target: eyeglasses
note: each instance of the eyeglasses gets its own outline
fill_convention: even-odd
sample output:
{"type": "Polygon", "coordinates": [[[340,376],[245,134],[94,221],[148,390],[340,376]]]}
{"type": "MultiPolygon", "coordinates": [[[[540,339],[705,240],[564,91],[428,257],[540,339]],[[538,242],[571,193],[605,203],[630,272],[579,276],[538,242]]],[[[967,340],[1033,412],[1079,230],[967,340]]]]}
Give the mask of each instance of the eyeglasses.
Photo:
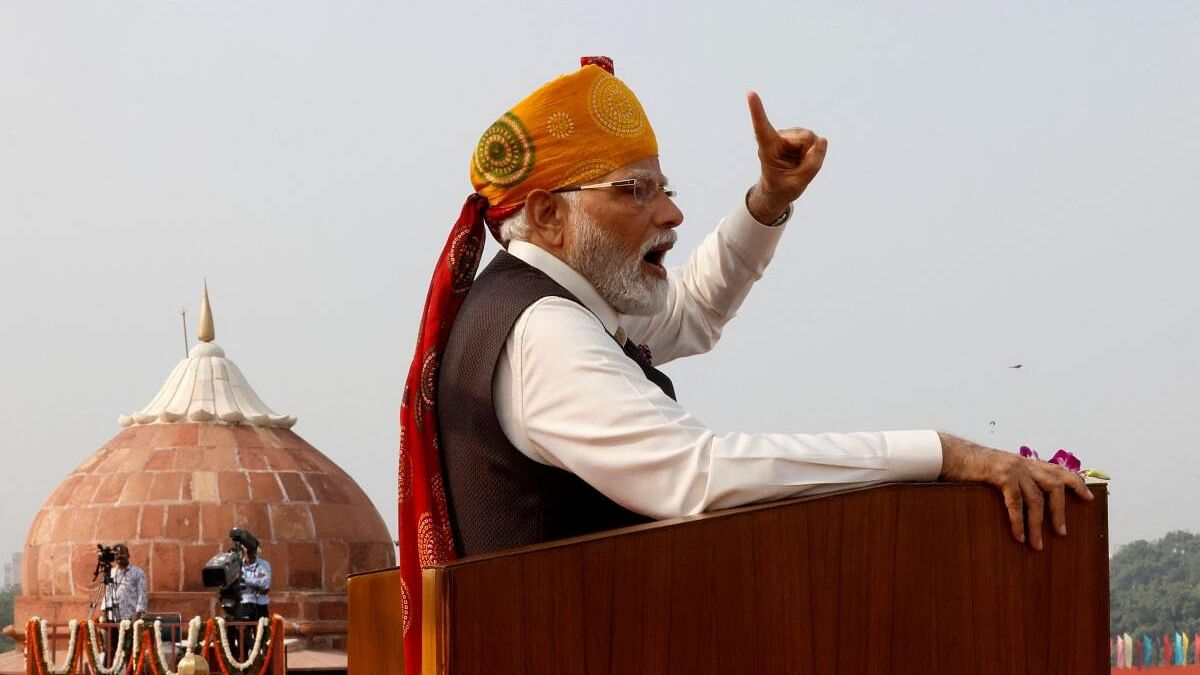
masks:
{"type": "Polygon", "coordinates": [[[670,198],[676,197],[676,191],[665,184],[651,178],[635,177],[613,181],[560,188],[551,191],[555,193],[573,192],[592,189],[617,188],[628,191],[639,206],[647,206],[660,194],[670,198]]]}

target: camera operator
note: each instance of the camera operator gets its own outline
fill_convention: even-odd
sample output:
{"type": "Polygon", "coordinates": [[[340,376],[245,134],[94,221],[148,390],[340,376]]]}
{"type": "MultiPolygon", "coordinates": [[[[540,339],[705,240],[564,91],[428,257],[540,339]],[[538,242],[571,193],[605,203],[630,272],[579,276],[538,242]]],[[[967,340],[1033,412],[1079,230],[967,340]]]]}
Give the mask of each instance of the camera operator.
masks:
{"type": "Polygon", "coordinates": [[[144,571],[130,562],[129,549],[123,542],[113,546],[116,566],[112,573],[112,589],[101,608],[109,620],[116,623],[126,619],[133,621],[140,619],[147,609],[147,581],[144,571]]]}
{"type": "Polygon", "coordinates": [[[258,558],[258,541],[252,538],[245,544],[245,556],[242,567],[242,580],[243,584],[240,600],[236,610],[237,620],[256,620],[262,617],[269,617],[269,600],[268,595],[271,583],[271,567],[266,560],[258,558]]]}

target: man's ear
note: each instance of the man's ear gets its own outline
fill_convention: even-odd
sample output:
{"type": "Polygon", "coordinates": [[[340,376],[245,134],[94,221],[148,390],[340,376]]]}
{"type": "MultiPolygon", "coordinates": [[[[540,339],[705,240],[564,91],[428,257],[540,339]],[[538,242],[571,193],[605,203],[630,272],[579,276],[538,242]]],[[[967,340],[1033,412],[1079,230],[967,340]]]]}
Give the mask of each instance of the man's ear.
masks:
{"type": "Polygon", "coordinates": [[[564,244],[564,232],[568,218],[568,211],[565,201],[548,191],[539,189],[530,192],[525,201],[525,216],[530,228],[530,238],[549,250],[560,250],[564,244]]]}

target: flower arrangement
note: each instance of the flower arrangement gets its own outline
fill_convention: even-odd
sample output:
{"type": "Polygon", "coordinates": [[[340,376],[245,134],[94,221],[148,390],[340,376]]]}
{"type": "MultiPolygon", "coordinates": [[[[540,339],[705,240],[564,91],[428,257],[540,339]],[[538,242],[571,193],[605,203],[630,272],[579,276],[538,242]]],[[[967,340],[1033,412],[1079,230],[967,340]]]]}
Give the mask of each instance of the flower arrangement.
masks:
{"type": "MultiPolygon", "coordinates": [[[[217,638],[213,642],[219,642],[220,648],[217,652],[219,666],[223,674],[249,675],[255,672],[259,675],[264,675],[268,669],[276,640],[271,640],[274,622],[264,617],[259,619],[256,626],[253,645],[244,661],[237,660],[233,655],[229,641],[224,618],[218,617],[210,620],[210,635],[214,632],[211,626],[215,621],[217,638]],[[268,647],[267,652],[263,651],[264,642],[268,647]]],[[[281,628],[282,620],[276,617],[281,628]]]]}
{"type": "MultiPolygon", "coordinates": [[[[1081,461],[1071,452],[1060,448],[1048,462],[1059,465],[1068,470],[1088,478],[1106,481],[1110,479],[1107,473],[1099,469],[1081,469],[1081,461]]],[[[1040,458],[1037,452],[1029,447],[1022,445],[1019,450],[1019,454],[1023,457],[1039,460],[1040,458]]]]}
{"type": "Polygon", "coordinates": [[[79,624],[77,620],[71,620],[68,625],[69,639],[67,653],[62,666],[55,666],[49,659],[50,649],[47,636],[48,630],[48,621],[34,616],[27,625],[25,638],[26,642],[26,672],[38,675],[74,675],[78,672],[79,658],[79,624]],[[31,660],[36,670],[29,668],[31,660]]]}
{"type": "MultiPolygon", "coordinates": [[[[156,620],[152,626],[141,620],[135,622],[123,621],[118,626],[117,646],[109,662],[101,666],[104,644],[93,619],[82,625],[74,619],[69,624],[70,638],[65,659],[60,667],[49,662],[48,622],[35,616],[28,623],[25,633],[26,675],[80,675],[85,658],[90,671],[99,675],[179,675],[163,657],[165,644],[161,635],[161,622],[156,620]],[[126,651],[126,636],[132,630],[131,647],[126,651]]],[[[197,616],[189,622],[184,657],[192,655],[205,659],[214,655],[223,675],[265,675],[271,668],[283,636],[283,618],[277,615],[270,619],[262,618],[257,621],[253,645],[243,662],[234,658],[226,630],[225,620],[219,617],[205,622],[197,616]],[[203,626],[205,635],[199,637],[203,626]]]]}
{"type": "Polygon", "coordinates": [[[92,671],[101,675],[115,675],[123,670],[126,658],[125,645],[125,637],[132,625],[128,619],[120,622],[118,629],[117,647],[112,656],[111,662],[104,665],[100,665],[103,644],[97,635],[96,624],[95,620],[88,620],[86,624],[87,645],[84,652],[92,671]]]}
{"type": "MultiPolygon", "coordinates": [[[[149,662],[155,675],[178,675],[163,658],[164,646],[161,635],[161,621],[156,619],[153,626],[152,641],[147,640],[147,647],[143,650],[151,652],[149,656],[149,662]]],[[[195,654],[200,645],[198,641],[200,629],[203,623],[199,616],[194,616],[188,624],[188,631],[184,656],[195,654]]]]}

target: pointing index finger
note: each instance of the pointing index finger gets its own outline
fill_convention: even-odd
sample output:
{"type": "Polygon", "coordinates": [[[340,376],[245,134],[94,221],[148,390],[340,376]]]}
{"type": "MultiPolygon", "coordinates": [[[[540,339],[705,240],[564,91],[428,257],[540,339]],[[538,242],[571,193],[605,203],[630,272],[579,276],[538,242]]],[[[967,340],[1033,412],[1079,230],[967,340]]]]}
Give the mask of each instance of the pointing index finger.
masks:
{"type": "Polygon", "coordinates": [[[747,94],[747,98],[753,127],[756,138],[760,146],[773,141],[779,137],[778,132],[767,117],[762,101],[756,92],[752,91],[747,94]]]}

